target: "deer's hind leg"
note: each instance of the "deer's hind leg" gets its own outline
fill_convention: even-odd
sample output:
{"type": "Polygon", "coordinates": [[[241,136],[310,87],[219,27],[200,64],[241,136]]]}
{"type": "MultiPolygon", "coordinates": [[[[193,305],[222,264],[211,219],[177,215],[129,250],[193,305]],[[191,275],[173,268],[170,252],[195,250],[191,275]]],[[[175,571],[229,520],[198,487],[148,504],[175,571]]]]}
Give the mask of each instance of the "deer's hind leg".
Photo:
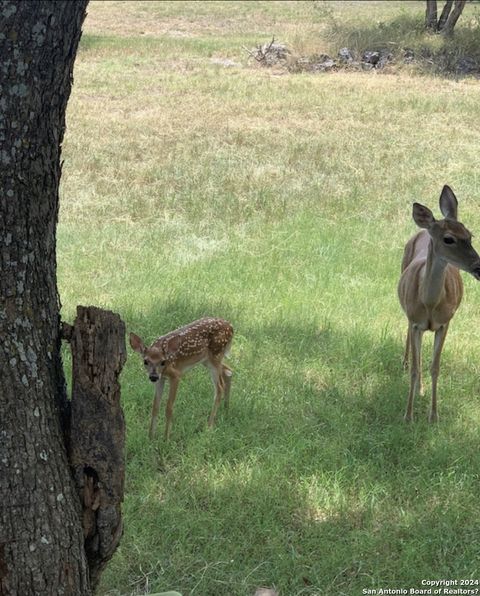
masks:
{"type": "Polygon", "coordinates": [[[210,357],[205,363],[205,366],[209,369],[214,387],[214,400],[213,407],[208,420],[208,426],[211,427],[214,425],[216,415],[225,390],[225,383],[223,371],[223,366],[220,360],[214,357],[210,357]]]}
{"type": "Polygon", "coordinates": [[[409,365],[409,357],[411,338],[411,324],[409,321],[406,337],[405,348],[403,360],[403,368],[408,371],[409,365]]]}
{"type": "Polygon", "coordinates": [[[230,367],[222,363],[222,373],[224,385],[224,398],[225,408],[228,412],[231,386],[233,372],[230,367]]]}

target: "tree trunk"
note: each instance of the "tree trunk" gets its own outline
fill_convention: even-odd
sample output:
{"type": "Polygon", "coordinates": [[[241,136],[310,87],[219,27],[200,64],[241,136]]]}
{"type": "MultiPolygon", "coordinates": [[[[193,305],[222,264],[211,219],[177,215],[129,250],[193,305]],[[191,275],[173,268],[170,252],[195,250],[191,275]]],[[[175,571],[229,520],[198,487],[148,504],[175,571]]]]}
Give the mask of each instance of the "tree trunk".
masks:
{"type": "Polygon", "coordinates": [[[448,18],[442,31],[447,37],[453,35],[454,28],[459,18],[462,13],[466,3],[466,0],[455,0],[455,4],[453,9],[448,18]]]}
{"type": "Polygon", "coordinates": [[[72,409],[69,442],[69,458],[83,510],[82,521],[91,582],[93,589],[97,584],[101,573],[115,551],[122,534],[121,504],[124,492],[124,450],[125,428],[123,414],[120,403],[120,388],[118,377],[126,360],[125,325],[118,315],[93,307],[86,308],[79,306],[73,328],[64,324],[62,330],[71,344],[73,365],[72,409]]]}
{"type": "Polygon", "coordinates": [[[437,31],[442,31],[449,16],[453,5],[453,0],[447,0],[442,11],[437,27],[437,31]]]}
{"type": "Polygon", "coordinates": [[[65,386],[60,353],[59,302],[56,284],[56,256],[55,247],[60,167],[60,146],[64,135],[66,105],[71,89],[73,66],[87,4],[86,0],[40,0],[33,2],[1,0],[0,6],[0,232],[0,595],[83,595],[91,593],[81,520],[81,507],[68,464],[61,419],[67,412],[65,386]]]}
{"type": "Polygon", "coordinates": [[[437,0],[426,0],[426,12],[425,27],[433,31],[436,31],[437,25],[437,0]]]}

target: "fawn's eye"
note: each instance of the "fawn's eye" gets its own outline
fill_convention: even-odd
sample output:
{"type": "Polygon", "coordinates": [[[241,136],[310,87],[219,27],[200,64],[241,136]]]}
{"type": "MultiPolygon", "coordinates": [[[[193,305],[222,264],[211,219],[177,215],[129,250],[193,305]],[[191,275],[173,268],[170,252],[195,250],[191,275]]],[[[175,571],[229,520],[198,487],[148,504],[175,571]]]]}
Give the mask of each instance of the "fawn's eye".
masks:
{"type": "Polygon", "coordinates": [[[451,237],[447,236],[443,238],[444,244],[451,245],[455,243],[455,239],[451,237]]]}
{"type": "Polygon", "coordinates": [[[147,366],[149,365],[149,363],[147,359],[144,359],[144,365],[147,366]]]}
{"type": "Polygon", "coordinates": [[[167,361],[163,360],[160,362],[160,366],[163,366],[167,363],[165,362],[167,361]]]}

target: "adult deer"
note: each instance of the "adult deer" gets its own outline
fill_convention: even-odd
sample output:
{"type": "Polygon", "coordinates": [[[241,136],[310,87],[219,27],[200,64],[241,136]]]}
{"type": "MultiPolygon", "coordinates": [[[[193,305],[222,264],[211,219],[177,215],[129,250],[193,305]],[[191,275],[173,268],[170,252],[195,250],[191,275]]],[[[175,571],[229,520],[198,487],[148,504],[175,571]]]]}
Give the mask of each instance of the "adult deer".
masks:
{"type": "Polygon", "coordinates": [[[440,365],[440,357],[450,322],[460,304],[463,294],[463,285],[459,271],[461,269],[473,275],[476,279],[480,281],[480,257],[471,245],[472,234],[457,219],[457,200],[451,188],[444,185],[439,202],[441,211],[445,219],[436,221],[429,208],[417,203],[413,203],[413,218],[416,224],[423,229],[410,239],[405,247],[401,268],[402,272],[398,288],[399,301],[408,319],[408,328],[404,360],[404,366],[408,367],[409,348],[411,348],[410,385],[406,411],[404,418],[407,422],[413,421],[413,405],[414,397],[421,384],[421,348],[423,332],[428,331],[435,331],[432,366],[431,364],[432,394],[429,422],[438,421],[437,402],[437,383],[440,365]]]}
{"type": "Polygon", "coordinates": [[[151,382],[155,383],[155,390],[149,434],[150,438],[154,437],[157,425],[158,414],[165,381],[169,379],[169,395],[166,407],[165,439],[169,438],[172,422],[173,408],[180,379],[187,370],[200,363],[205,365],[210,371],[215,390],[213,407],[208,421],[209,427],[213,426],[218,407],[223,397],[227,408],[229,398],[232,372],[230,368],[223,363],[223,358],[228,354],[233,335],[233,329],[230,323],[224,320],[216,318],[203,318],[158,338],[150,347],[146,347],[140,338],[135,333],[130,333],[130,344],[133,350],[137,352],[142,356],[145,368],[151,382]]]}

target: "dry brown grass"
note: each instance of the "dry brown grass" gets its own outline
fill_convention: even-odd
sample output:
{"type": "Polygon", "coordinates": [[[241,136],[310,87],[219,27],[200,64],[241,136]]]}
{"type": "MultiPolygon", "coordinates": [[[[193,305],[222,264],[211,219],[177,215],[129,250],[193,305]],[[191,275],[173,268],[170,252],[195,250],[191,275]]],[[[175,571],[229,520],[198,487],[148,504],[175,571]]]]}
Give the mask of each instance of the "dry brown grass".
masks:
{"type": "MultiPolygon", "coordinates": [[[[84,29],[87,34],[131,37],[140,36],[154,36],[189,37],[238,35],[254,32],[264,33],[270,31],[284,36],[287,30],[295,32],[299,27],[291,17],[302,23],[303,32],[315,14],[312,2],[301,0],[296,2],[282,1],[258,1],[249,7],[247,3],[227,1],[160,1],[140,0],[135,1],[111,0],[107,2],[101,0],[91,0],[84,29]]],[[[312,29],[321,30],[323,23],[312,24],[312,29]]]]}
{"type": "MultiPolygon", "coordinates": [[[[77,303],[98,304],[120,313],[129,329],[153,337],[205,314],[218,314],[234,321],[236,333],[232,354],[235,382],[230,412],[210,434],[202,428],[212,393],[207,378],[193,370],[179,398],[175,436],[169,444],[148,442],[145,430],[152,394],[135,357],[128,360],[122,375],[122,398],[128,430],[124,537],[102,580],[100,594],[115,596],[176,588],[184,594],[251,596],[258,585],[276,585],[282,595],[358,594],[365,588],[416,586],[425,577],[478,577],[478,422],[478,283],[465,277],[466,296],[447,341],[441,376],[442,423],[434,429],[426,425],[427,400],[417,400],[418,421],[409,430],[400,422],[408,385],[400,366],[405,324],[395,293],[403,244],[415,228],[410,218],[411,202],[418,199],[434,209],[442,183],[450,183],[459,195],[461,219],[474,231],[479,229],[478,83],[377,73],[294,74],[263,69],[248,59],[241,46],[296,34],[296,46],[309,49],[322,25],[323,2],[214,2],[93,2],[90,7],[67,118],[58,247],[58,277],[65,321],[72,317],[77,303]],[[213,57],[232,57],[242,65],[228,69],[212,62],[213,57]]],[[[335,4],[338,11],[362,9],[370,15],[389,10],[395,2],[335,4]]]]}

